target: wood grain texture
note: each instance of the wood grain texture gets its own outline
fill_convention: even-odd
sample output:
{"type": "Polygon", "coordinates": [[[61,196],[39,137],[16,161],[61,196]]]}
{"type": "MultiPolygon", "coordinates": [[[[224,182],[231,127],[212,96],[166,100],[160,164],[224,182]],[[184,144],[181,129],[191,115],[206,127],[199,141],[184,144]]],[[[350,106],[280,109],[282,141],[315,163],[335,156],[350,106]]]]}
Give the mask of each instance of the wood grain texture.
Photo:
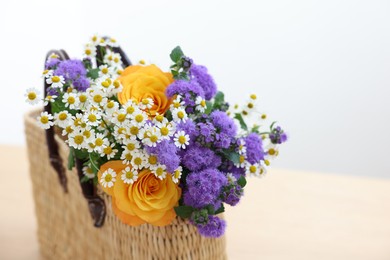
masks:
{"type": "MultiPolygon", "coordinates": [[[[228,222],[227,237],[227,251],[230,259],[368,259],[390,259],[390,180],[345,176],[274,169],[263,179],[252,178],[248,180],[245,197],[236,208],[227,207],[226,218],[228,222]]],[[[39,259],[38,244],[36,240],[36,228],[26,148],[0,145],[0,153],[2,166],[0,188],[0,259],[39,259]]]]}

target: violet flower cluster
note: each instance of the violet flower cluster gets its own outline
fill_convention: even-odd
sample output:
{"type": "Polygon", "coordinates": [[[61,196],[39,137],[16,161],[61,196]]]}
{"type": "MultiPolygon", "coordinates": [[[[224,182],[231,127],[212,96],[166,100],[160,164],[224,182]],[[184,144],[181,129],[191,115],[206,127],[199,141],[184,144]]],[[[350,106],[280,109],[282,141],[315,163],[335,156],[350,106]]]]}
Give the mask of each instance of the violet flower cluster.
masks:
{"type": "MultiPolygon", "coordinates": [[[[206,67],[194,64],[192,60],[183,55],[187,67],[183,70],[188,72],[188,77],[184,79],[178,79],[169,86],[166,91],[167,96],[173,98],[179,96],[183,102],[186,111],[190,116],[186,121],[177,125],[178,129],[183,131],[190,136],[190,143],[187,149],[178,151],[174,149],[163,149],[164,155],[159,155],[172,162],[175,168],[178,162],[183,168],[184,177],[180,184],[183,190],[183,197],[176,211],[179,216],[189,218],[192,223],[197,226],[200,234],[210,237],[219,237],[224,234],[226,222],[217,215],[224,211],[224,205],[236,206],[239,202],[244,193],[244,188],[247,176],[260,176],[264,175],[271,159],[278,150],[278,145],[286,141],[287,137],[281,128],[271,126],[270,131],[260,133],[260,128],[256,126],[249,130],[245,120],[250,113],[242,111],[230,112],[228,104],[224,101],[223,94],[217,91],[216,85],[206,67]],[[203,114],[196,110],[198,96],[208,101],[208,109],[203,114]],[[270,150],[275,151],[270,155],[270,150]]],[[[153,148],[157,155],[160,148],[153,148]]],[[[250,98],[254,102],[254,94],[250,98]]],[[[171,162],[164,161],[168,166],[171,162]]]]}

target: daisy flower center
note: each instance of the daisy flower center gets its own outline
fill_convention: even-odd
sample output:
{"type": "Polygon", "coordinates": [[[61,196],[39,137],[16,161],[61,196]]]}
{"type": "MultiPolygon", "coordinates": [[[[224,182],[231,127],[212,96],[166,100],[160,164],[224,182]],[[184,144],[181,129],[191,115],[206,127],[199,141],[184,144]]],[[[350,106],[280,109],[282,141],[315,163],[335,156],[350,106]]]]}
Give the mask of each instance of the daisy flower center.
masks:
{"type": "Polygon", "coordinates": [[[101,72],[104,74],[107,74],[108,72],[108,68],[102,68],[101,72]]]}
{"type": "Polygon", "coordinates": [[[114,107],[114,103],[115,102],[111,101],[107,103],[107,108],[111,109],[112,108],[114,107]]]}
{"type": "Polygon", "coordinates": [[[139,132],[139,128],[135,126],[132,126],[130,129],[130,133],[133,135],[137,135],[139,132]]]}
{"type": "Polygon", "coordinates": [[[93,99],[95,101],[93,102],[100,103],[102,101],[103,97],[100,95],[95,95],[93,99]]]}
{"type": "Polygon", "coordinates": [[[81,135],[76,135],[74,138],[74,142],[78,145],[82,144],[84,140],[84,137],[81,135]]]}
{"type": "Polygon", "coordinates": [[[116,79],[113,83],[113,84],[115,88],[119,88],[120,86],[120,82],[117,80],[116,79]]]}
{"type": "Polygon", "coordinates": [[[204,100],[203,99],[200,103],[201,106],[204,107],[206,106],[206,101],[204,100]]]}
{"type": "Polygon", "coordinates": [[[40,118],[40,122],[43,124],[47,124],[49,122],[49,118],[47,116],[43,116],[40,118]]]}
{"type": "Polygon", "coordinates": [[[97,138],[95,141],[95,145],[98,146],[102,146],[103,144],[103,140],[101,138],[97,138]]]}
{"type": "Polygon", "coordinates": [[[184,136],[179,136],[178,140],[180,144],[184,144],[186,141],[186,137],[184,136]]]}
{"type": "Polygon", "coordinates": [[[133,172],[129,171],[126,173],[126,178],[129,179],[133,179],[134,175],[133,172]]]}
{"type": "Polygon", "coordinates": [[[241,155],[239,159],[239,162],[242,163],[245,161],[245,157],[241,155]]]}
{"type": "Polygon", "coordinates": [[[185,115],[183,111],[179,111],[177,114],[178,118],[183,119],[185,115]]]}
{"type": "Polygon", "coordinates": [[[124,114],[119,114],[117,117],[118,121],[120,122],[124,122],[126,118],[126,115],[124,114]]]}
{"type": "Polygon", "coordinates": [[[255,173],[257,171],[257,167],[253,165],[252,164],[249,168],[249,169],[251,173],[255,173]]]}
{"type": "Polygon", "coordinates": [[[103,149],[105,150],[103,150],[106,155],[111,154],[112,150],[113,149],[109,146],[107,147],[103,149]]]}
{"type": "Polygon", "coordinates": [[[79,97],[79,101],[83,103],[86,102],[87,98],[85,95],[80,95],[79,97]]]}
{"type": "Polygon", "coordinates": [[[143,116],[139,114],[139,115],[136,116],[135,119],[137,123],[141,123],[144,119],[144,117],[143,116]]]}
{"type": "Polygon", "coordinates": [[[57,83],[60,81],[60,77],[56,76],[53,76],[52,78],[52,82],[57,83]]]}
{"type": "Polygon", "coordinates": [[[149,157],[148,162],[153,165],[157,163],[157,157],[152,155],[152,156],[149,157]]]}
{"type": "Polygon", "coordinates": [[[58,118],[62,121],[67,119],[67,117],[68,117],[66,113],[60,113],[58,118]]]}
{"type": "Polygon", "coordinates": [[[97,119],[96,115],[92,114],[91,113],[88,117],[88,120],[92,122],[95,122],[97,119]]]}
{"type": "Polygon", "coordinates": [[[169,131],[170,130],[166,127],[162,127],[160,130],[161,134],[165,136],[168,135],[169,131]]]}
{"type": "Polygon", "coordinates": [[[159,176],[163,175],[164,171],[161,167],[160,167],[156,169],[156,174],[159,176]]]}
{"type": "Polygon", "coordinates": [[[138,157],[134,159],[134,164],[139,165],[143,164],[142,163],[142,159],[139,157],[138,157]]]}
{"type": "Polygon", "coordinates": [[[277,154],[276,153],[276,151],[272,148],[268,150],[268,154],[273,155],[277,154]]]}
{"type": "Polygon", "coordinates": [[[150,141],[154,143],[158,141],[158,137],[156,135],[152,135],[151,137],[150,135],[150,141]]]}
{"type": "Polygon", "coordinates": [[[129,106],[126,110],[128,114],[132,114],[135,110],[133,106],[129,106]]]}
{"type": "Polygon", "coordinates": [[[128,143],[130,144],[126,144],[128,145],[126,146],[129,151],[133,151],[135,149],[135,145],[132,143],[128,143]]]}
{"type": "Polygon", "coordinates": [[[104,179],[106,183],[107,182],[111,182],[112,178],[113,177],[109,174],[107,174],[104,179]]]}
{"type": "Polygon", "coordinates": [[[32,92],[28,93],[28,99],[31,100],[35,100],[37,96],[36,93],[32,92]]]}
{"type": "Polygon", "coordinates": [[[75,102],[75,98],[71,96],[67,98],[67,102],[70,104],[74,104],[75,102]]]}

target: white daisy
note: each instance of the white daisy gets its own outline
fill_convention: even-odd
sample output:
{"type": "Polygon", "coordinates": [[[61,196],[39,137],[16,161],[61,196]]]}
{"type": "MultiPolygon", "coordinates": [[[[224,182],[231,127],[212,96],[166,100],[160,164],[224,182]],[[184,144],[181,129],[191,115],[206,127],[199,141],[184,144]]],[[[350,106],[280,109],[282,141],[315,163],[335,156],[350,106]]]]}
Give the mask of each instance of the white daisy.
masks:
{"type": "Polygon", "coordinates": [[[162,180],[166,178],[167,173],[166,168],[166,166],[162,164],[159,164],[154,167],[153,166],[152,173],[154,173],[156,177],[162,180]]]}
{"type": "Polygon", "coordinates": [[[109,141],[108,140],[103,134],[99,133],[97,133],[94,139],[95,151],[99,153],[103,151],[101,150],[105,149],[103,148],[109,145],[109,141]]]}
{"type": "Polygon", "coordinates": [[[174,139],[175,145],[180,148],[185,149],[187,144],[188,146],[189,144],[189,139],[190,141],[189,135],[188,135],[183,131],[179,131],[173,136],[175,136],[174,139]]]}
{"type": "Polygon", "coordinates": [[[28,88],[24,96],[26,97],[26,102],[30,104],[30,105],[34,105],[39,103],[40,99],[39,98],[40,91],[38,89],[34,88],[28,88]]]}
{"type": "Polygon", "coordinates": [[[146,122],[146,121],[148,118],[147,114],[143,111],[141,110],[134,112],[134,117],[132,121],[132,125],[133,124],[137,126],[142,127],[146,122]]]}
{"type": "Polygon", "coordinates": [[[112,169],[110,168],[104,172],[103,173],[100,179],[100,184],[105,188],[109,188],[113,187],[114,184],[116,180],[116,172],[112,169]]]}
{"type": "Polygon", "coordinates": [[[186,102],[182,101],[182,97],[179,95],[177,95],[175,99],[172,102],[171,107],[172,109],[176,109],[181,107],[185,105],[185,103],[186,102]]]}
{"type": "Polygon", "coordinates": [[[145,168],[155,169],[154,168],[156,167],[158,163],[158,159],[156,155],[152,154],[146,154],[147,160],[146,158],[145,168]]]}
{"type": "Polygon", "coordinates": [[[72,115],[66,110],[64,110],[62,111],[54,114],[55,121],[53,122],[57,125],[62,128],[64,128],[71,124],[72,115]]]}
{"type": "Polygon", "coordinates": [[[248,164],[245,169],[246,174],[249,176],[254,176],[259,177],[261,172],[262,167],[261,166],[259,163],[254,163],[256,164],[248,164]]]}
{"type": "Polygon", "coordinates": [[[73,120],[71,119],[69,123],[70,124],[65,127],[64,128],[62,132],[62,136],[65,136],[70,134],[74,132],[75,128],[75,127],[72,122],[73,120]]]}
{"type": "Polygon", "coordinates": [[[84,92],[79,92],[81,93],[77,93],[77,97],[80,109],[81,108],[85,108],[88,103],[88,97],[86,93],[84,92]]]}
{"type": "Polygon", "coordinates": [[[206,103],[205,99],[204,99],[200,96],[199,95],[196,99],[196,107],[195,109],[200,112],[203,113],[204,113],[205,110],[207,106],[206,103]]]}
{"type": "Polygon", "coordinates": [[[115,38],[110,38],[106,40],[108,46],[114,47],[118,47],[119,45],[116,40],[115,38]]]}
{"type": "Polygon", "coordinates": [[[95,45],[95,46],[99,44],[101,37],[96,34],[94,34],[90,39],[91,44],[95,45]]]}
{"type": "Polygon", "coordinates": [[[55,95],[47,95],[44,100],[44,101],[43,105],[46,106],[50,103],[52,103],[56,101],[54,100],[58,97],[55,95]]]}
{"type": "Polygon", "coordinates": [[[95,175],[91,167],[87,166],[84,166],[82,169],[83,174],[87,177],[87,178],[92,179],[96,176],[95,175]]]}
{"type": "Polygon", "coordinates": [[[113,95],[120,93],[123,89],[123,87],[119,80],[114,80],[112,84],[111,93],[113,95]]]}
{"type": "Polygon", "coordinates": [[[174,121],[177,122],[185,122],[187,120],[188,116],[184,109],[185,108],[179,107],[181,108],[176,108],[172,110],[172,116],[174,121]]]}
{"type": "Polygon", "coordinates": [[[161,139],[170,139],[171,136],[173,136],[176,130],[176,127],[171,123],[166,123],[165,125],[161,125],[159,128],[160,134],[161,135],[161,139]]]}
{"type": "Polygon", "coordinates": [[[63,96],[62,102],[65,103],[65,107],[68,107],[70,109],[77,109],[79,101],[76,94],[71,92],[72,93],[65,93],[63,96]]]}
{"type": "Polygon", "coordinates": [[[138,178],[138,172],[136,170],[132,170],[130,167],[126,167],[122,172],[121,179],[122,179],[124,183],[129,184],[133,184],[138,178]]]}
{"type": "Polygon", "coordinates": [[[131,100],[130,100],[128,101],[127,101],[125,105],[124,104],[123,108],[126,112],[128,116],[128,118],[134,118],[135,115],[138,111],[139,113],[139,108],[137,104],[131,100]]]}
{"type": "Polygon", "coordinates": [[[100,112],[92,110],[93,111],[86,112],[84,115],[84,121],[89,125],[93,126],[97,126],[101,123],[101,119],[102,117],[100,112]]]}
{"type": "Polygon", "coordinates": [[[142,139],[143,144],[144,144],[150,147],[156,147],[157,143],[159,143],[161,140],[161,136],[160,131],[158,128],[154,127],[148,127],[146,130],[145,134],[145,138],[142,139]]]}
{"type": "Polygon", "coordinates": [[[114,158],[114,157],[118,151],[117,149],[114,149],[115,144],[113,142],[112,144],[104,147],[101,154],[102,158],[103,156],[107,156],[108,161],[109,160],[113,158],[114,158]]]}
{"type": "Polygon", "coordinates": [[[126,151],[126,150],[122,152],[121,156],[120,160],[121,159],[123,164],[130,164],[133,157],[133,153],[135,152],[126,151]]]}
{"type": "Polygon", "coordinates": [[[46,83],[51,85],[52,88],[61,88],[65,84],[65,80],[63,76],[61,75],[52,75],[46,79],[46,83]]]}
{"type": "Polygon", "coordinates": [[[174,183],[178,183],[182,175],[182,167],[180,166],[173,172],[172,176],[172,180],[174,183]]]}
{"type": "Polygon", "coordinates": [[[235,176],[231,173],[228,173],[227,176],[228,182],[231,184],[235,183],[237,180],[235,176]]]}
{"type": "Polygon", "coordinates": [[[143,152],[139,151],[140,152],[136,152],[132,153],[132,155],[131,164],[134,169],[139,170],[145,167],[146,159],[146,158],[143,152]]]}
{"type": "Polygon", "coordinates": [[[80,130],[75,129],[72,133],[68,135],[68,142],[69,146],[73,147],[76,149],[80,149],[85,148],[87,143],[86,142],[86,138],[80,130]]]}
{"type": "Polygon", "coordinates": [[[154,103],[153,99],[151,98],[145,98],[139,103],[139,107],[144,110],[147,109],[151,109],[153,107],[154,103]]]}
{"type": "Polygon", "coordinates": [[[239,142],[238,149],[238,153],[241,155],[246,155],[246,150],[245,141],[244,139],[240,139],[239,142]]]}
{"type": "Polygon", "coordinates": [[[86,44],[84,48],[84,53],[85,57],[87,57],[91,58],[92,61],[96,56],[96,47],[92,44],[86,44]]]}
{"type": "Polygon", "coordinates": [[[127,115],[125,110],[121,109],[115,112],[111,115],[111,120],[115,125],[119,125],[119,126],[126,123],[127,121],[127,115]]]}
{"type": "Polygon", "coordinates": [[[107,102],[107,98],[104,92],[100,90],[96,89],[92,89],[94,90],[89,91],[89,99],[92,104],[99,106],[104,106],[107,102]]]}
{"type": "Polygon", "coordinates": [[[40,116],[37,117],[38,123],[39,126],[44,129],[48,129],[55,124],[52,122],[53,116],[47,112],[41,112],[40,116]]]}
{"type": "Polygon", "coordinates": [[[239,168],[243,168],[247,165],[246,156],[242,154],[240,155],[239,156],[239,160],[237,164],[234,165],[239,168]]]}
{"type": "Polygon", "coordinates": [[[47,69],[43,71],[42,74],[42,78],[48,78],[52,76],[53,74],[53,70],[49,70],[47,69]]]}
{"type": "Polygon", "coordinates": [[[125,150],[124,151],[133,153],[139,149],[140,148],[140,144],[138,140],[134,139],[128,139],[124,141],[124,145],[121,147],[125,150]]]}
{"type": "Polygon", "coordinates": [[[114,112],[118,110],[119,106],[119,103],[113,100],[108,101],[104,106],[104,109],[107,115],[111,116],[114,112]]]}
{"type": "Polygon", "coordinates": [[[165,115],[162,115],[158,113],[157,113],[153,119],[152,123],[158,127],[160,127],[167,124],[168,123],[168,119],[163,116],[165,115]]]}
{"type": "Polygon", "coordinates": [[[99,66],[99,77],[110,77],[112,73],[112,68],[107,66],[108,65],[103,65],[99,66]]]}

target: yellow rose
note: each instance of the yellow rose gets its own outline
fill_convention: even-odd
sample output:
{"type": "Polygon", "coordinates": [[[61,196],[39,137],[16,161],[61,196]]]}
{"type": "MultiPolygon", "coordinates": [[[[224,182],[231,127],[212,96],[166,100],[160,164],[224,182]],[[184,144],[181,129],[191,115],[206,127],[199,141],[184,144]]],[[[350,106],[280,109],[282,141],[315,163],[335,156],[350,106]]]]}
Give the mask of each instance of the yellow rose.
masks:
{"type": "Polygon", "coordinates": [[[134,65],[126,68],[118,79],[121,83],[123,87],[122,92],[118,93],[118,100],[123,105],[129,100],[133,100],[140,102],[146,98],[151,98],[154,102],[154,106],[149,110],[152,116],[156,115],[156,113],[163,114],[167,111],[172,101],[165,94],[166,89],[173,81],[172,73],[165,73],[156,66],[154,65],[144,66],[134,65]]]}
{"type": "Polygon", "coordinates": [[[172,181],[171,175],[167,174],[166,178],[163,180],[158,179],[149,169],[145,169],[139,172],[137,181],[132,184],[125,184],[121,178],[121,171],[129,166],[124,164],[119,160],[114,161],[110,161],[101,166],[98,176],[99,180],[103,172],[110,168],[117,172],[116,180],[113,186],[109,188],[102,187],[105,192],[112,196],[112,205],[114,213],[126,224],[133,226],[137,226],[145,223],[149,223],[156,226],[164,226],[170,224],[176,216],[174,209],[177,205],[181,195],[181,190],[179,186],[172,181]]]}

